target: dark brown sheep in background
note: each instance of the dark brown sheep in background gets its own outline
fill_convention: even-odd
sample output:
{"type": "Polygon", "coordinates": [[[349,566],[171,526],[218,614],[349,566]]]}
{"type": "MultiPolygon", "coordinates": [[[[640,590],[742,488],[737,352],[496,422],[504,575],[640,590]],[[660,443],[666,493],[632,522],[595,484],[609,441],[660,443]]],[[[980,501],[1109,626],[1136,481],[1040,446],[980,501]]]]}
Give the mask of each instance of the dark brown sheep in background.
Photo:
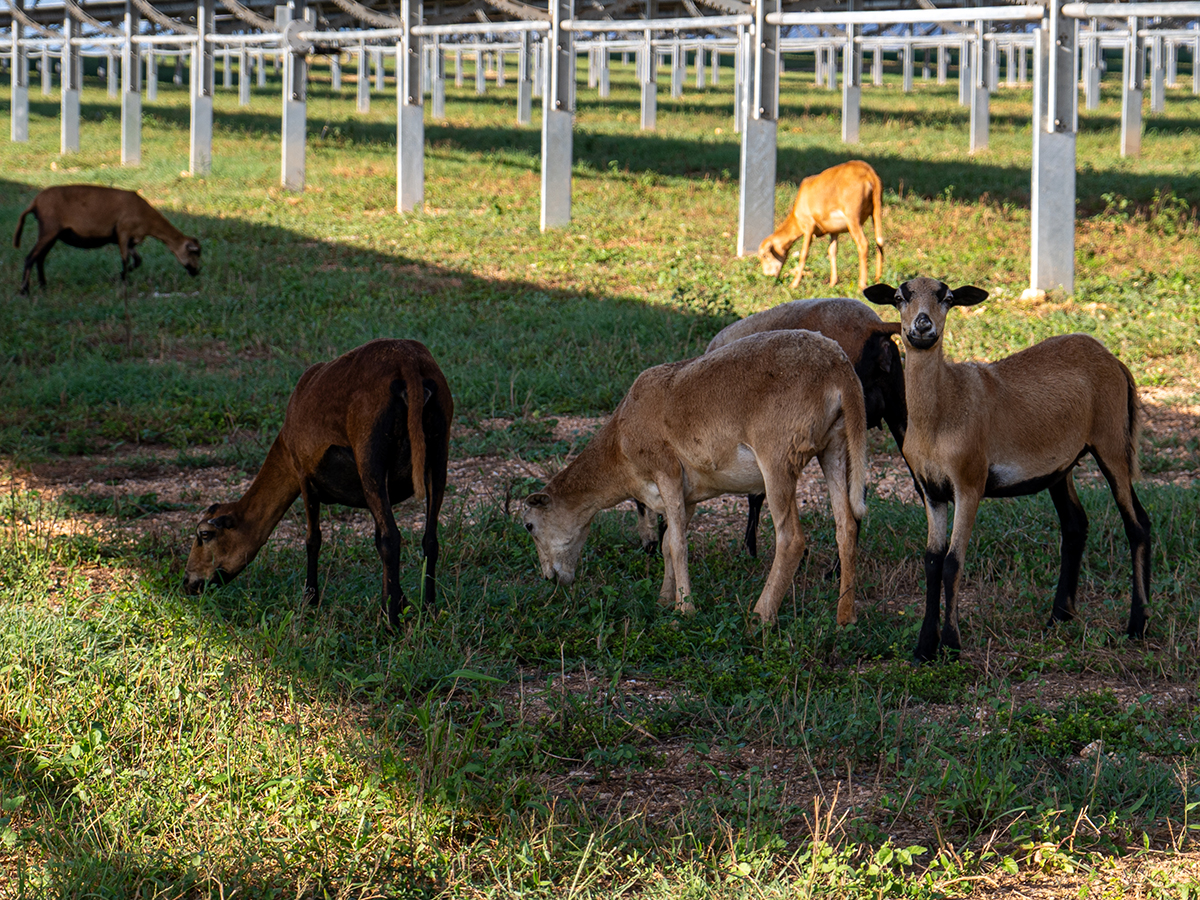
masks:
{"type": "Polygon", "coordinates": [[[184,589],[194,595],[207,585],[227,581],[239,574],[252,560],[298,495],[303,498],[307,520],[305,600],[319,603],[317,560],[321,545],[319,518],[321,502],[369,509],[375,522],[376,546],[383,565],[383,600],[391,627],[396,627],[405,598],[398,577],[400,539],[391,506],[414,495],[425,502],[423,599],[427,607],[434,603],[438,516],[445,493],[453,403],[448,383],[427,348],[417,341],[380,339],[368,343],[330,362],[312,365],[301,377],[289,401],[283,427],[249,489],[240,501],[210,506],[198,524],[195,541],[185,568],[184,589]]]}
{"type": "Polygon", "coordinates": [[[118,245],[122,259],[121,278],[125,280],[128,271],[141,265],[141,258],[134,248],[148,237],[155,237],[162,241],[192,276],[199,274],[201,248],[197,240],[183,234],[136,192],[95,185],[68,185],[47,188],[41,191],[21,215],[14,237],[14,247],[19,248],[26,215],[33,213],[39,224],[37,241],[25,260],[20,294],[29,293],[31,270],[36,265],[40,287],[46,287],[44,260],[59,239],[73,247],[91,249],[111,244],[118,245]]]}
{"type": "Polygon", "coordinates": [[[926,610],[915,654],[917,661],[933,660],[939,648],[940,596],[945,594],[945,614],[940,645],[953,653],[960,649],[957,598],[966,551],[980,501],[986,497],[1012,497],[1048,491],[1059,517],[1062,534],[1060,572],[1050,623],[1073,619],[1088,521],[1073,482],[1073,468],[1090,452],[1107,481],[1122,518],[1131,553],[1132,593],[1127,633],[1132,639],[1144,635],[1151,566],[1151,523],[1132,486],[1138,475],[1138,437],[1142,410],[1131,371],[1098,341],[1086,334],[1059,335],[992,363],[952,363],[944,360],[944,325],[950,308],[981,303],[989,294],[971,285],[952,289],[933,278],[916,278],[897,287],[875,284],[864,292],[870,301],[899,308],[906,351],[905,378],[908,424],[903,452],[921,490],[927,513],[928,535],[925,557],[926,610]],[[949,502],[955,506],[949,545],[946,538],[949,502]]]}

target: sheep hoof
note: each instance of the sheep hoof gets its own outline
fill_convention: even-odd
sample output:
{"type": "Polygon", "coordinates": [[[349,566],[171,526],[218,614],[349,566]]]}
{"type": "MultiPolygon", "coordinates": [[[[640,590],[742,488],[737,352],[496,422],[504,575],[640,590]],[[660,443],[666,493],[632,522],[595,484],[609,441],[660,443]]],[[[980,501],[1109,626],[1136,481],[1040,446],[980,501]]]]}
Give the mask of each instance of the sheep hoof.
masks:
{"type": "Polygon", "coordinates": [[[693,617],[696,613],[696,607],[690,600],[680,601],[676,606],[676,610],[679,614],[688,617],[693,617]]]}

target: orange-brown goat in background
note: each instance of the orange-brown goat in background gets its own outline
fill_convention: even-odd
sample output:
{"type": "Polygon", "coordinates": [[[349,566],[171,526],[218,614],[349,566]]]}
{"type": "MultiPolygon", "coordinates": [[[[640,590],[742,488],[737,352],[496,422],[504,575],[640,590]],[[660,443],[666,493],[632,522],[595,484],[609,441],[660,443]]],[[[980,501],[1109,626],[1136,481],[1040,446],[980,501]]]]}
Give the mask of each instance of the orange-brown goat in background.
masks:
{"type": "Polygon", "coordinates": [[[861,224],[873,217],[876,251],[876,280],[882,278],[883,238],[881,211],[882,183],[874,169],[864,161],[852,160],[829,168],[802,181],[791,211],[774,233],[762,241],[757,252],[764,274],[773,277],[780,276],[791,246],[803,236],[798,269],[791,283],[793,290],[799,286],[813,237],[829,235],[830,287],[837,283],[837,235],[849,232],[856,245],[859,257],[859,289],[867,287],[867,240],[861,224]]]}
{"type": "Polygon", "coordinates": [[[59,239],[73,247],[91,249],[111,244],[118,244],[122,260],[121,277],[124,281],[127,273],[141,264],[141,258],[134,248],[148,237],[155,237],[162,241],[192,276],[199,274],[201,248],[197,239],[186,236],[136,192],[95,185],[67,185],[47,188],[38,193],[20,217],[14,237],[14,247],[19,248],[25,219],[32,212],[39,224],[37,241],[25,260],[20,294],[29,293],[31,269],[36,265],[40,287],[46,287],[44,260],[59,239]]]}
{"type": "Polygon", "coordinates": [[[434,602],[438,516],[445,492],[453,402],[448,384],[427,348],[417,341],[380,339],[368,343],[330,362],[312,365],[301,377],[289,401],[283,426],[247,493],[237,502],[210,506],[197,526],[196,538],[185,568],[184,589],[197,594],[205,585],[231,580],[251,562],[297,496],[303,497],[307,521],[307,567],[305,599],[319,603],[317,560],[321,545],[319,518],[321,502],[369,509],[375,522],[375,543],[383,565],[383,600],[391,627],[397,626],[404,598],[398,576],[400,538],[391,506],[414,495],[425,502],[425,524],[422,547],[425,559],[423,593],[426,606],[434,602]]]}

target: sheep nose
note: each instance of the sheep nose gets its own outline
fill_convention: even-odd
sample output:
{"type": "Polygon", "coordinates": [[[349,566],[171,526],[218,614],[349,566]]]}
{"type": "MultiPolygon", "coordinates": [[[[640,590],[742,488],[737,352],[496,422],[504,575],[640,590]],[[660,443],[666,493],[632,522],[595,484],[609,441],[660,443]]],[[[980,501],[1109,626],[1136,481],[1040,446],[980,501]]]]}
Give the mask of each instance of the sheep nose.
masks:
{"type": "Polygon", "coordinates": [[[922,312],[915,319],[913,325],[913,331],[920,335],[930,335],[934,330],[934,325],[931,319],[926,313],[922,312]]]}

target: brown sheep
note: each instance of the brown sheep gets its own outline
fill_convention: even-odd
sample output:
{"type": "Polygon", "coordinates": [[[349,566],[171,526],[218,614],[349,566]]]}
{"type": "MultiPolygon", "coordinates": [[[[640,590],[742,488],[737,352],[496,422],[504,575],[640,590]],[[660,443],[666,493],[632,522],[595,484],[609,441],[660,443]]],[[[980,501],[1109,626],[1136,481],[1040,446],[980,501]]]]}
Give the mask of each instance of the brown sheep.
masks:
{"type": "Polygon", "coordinates": [[[794,289],[799,286],[813,237],[829,235],[830,287],[837,283],[837,234],[849,232],[857,247],[859,258],[859,289],[867,287],[867,240],[861,224],[873,217],[876,249],[876,279],[881,278],[883,259],[883,237],[881,211],[882,183],[874,169],[864,161],[853,160],[830,168],[802,180],[791,211],[774,233],[762,241],[757,252],[764,275],[779,278],[792,245],[803,236],[798,269],[790,287],[794,289]]]}
{"type": "Polygon", "coordinates": [[[1054,337],[993,363],[951,363],[944,360],[944,325],[950,308],[981,303],[988,293],[970,285],[952,290],[933,278],[917,278],[895,288],[882,283],[866,289],[867,299],[899,308],[906,353],[905,381],[908,425],[903,451],[921,491],[927,512],[928,536],[925,556],[926,610],[915,654],[917,661],[934,660],[939,646],[940,599],[944,590],[946,606],[940,644],[952,653],[960,651],[957,599],[962,568],[979,503],[983,498],[1019,496],[1048,490],[1059,517],[1062,534],[1060,573],[1050,623],[1073,619],[1088,520],[1074,487],[1072,470],[1090,452],[1108,482],[1123,521],[1132,559],[1132,599],[1127,633],[1132,639],[1144,635],[1151,568],[1151,523],[1132,486],[1138,475],[1138,441],[1141,407],[1130,370],[1091,336],[1076,333],[1054,337]],[[948,548],[946,534],[949,502],[956,506],[948,548]]]}
{"type": "Polygon", "coordinates": [[[427,348],[417,341],[380,339],[370,342],[330,362],[312,365],[301,377],[289,401],[283,426],[247,493],[237,502],[211,505],[200,520],[185,570],[184,589],[193,594],[237,576],[252,560],[298,495],[303,498],[307,521],[305,599],[319,603],[317,560],[321,545],[319,517],[322,502],[369,509],[375,521],[375,543],[383,565],[383,599],[390,626],[396,628],[405,598],[398,578],[399,536],[391,506],[414,495],[425,503],[423,599],[427,607],[434,603],[438,516],[445,492],[453,402],[448,383],[427,348]]]}
{"type": "Polygon", "coordinates": [[[854,585],[858,525],[865,512],[866,440],[862,390],[844,352],[830,339],[807,331],[781,331],[751,336],[699,358],[654,367],[642,372],[607,422],[582,452],[540,491],[525,498],[524,522],[535,543],[544,576],[570,585],[595,513],[631,498],[666,518],[665,569],[659,602],[686,613],[694,611],[687,559],[686,529],[698,502],[727,493],[765,492],[776,530],[776,553],[766,585],[753,610],[764,621],[773,621],[793,578],[805,545],[795,498],[797,476],[814,455],[820,460],[833,508],[841,566],[838,623],[855,622],[854,585]]]}
{"type": "Polygon", "coordinates": [[[199,274],[201,248],[197,240],[183,234],[136,192],[94,185],[68,185],[47,188],[38,193],[20,217],[14,237],[14,247],[19,248],[26,215],[33,213],[39,224],[37,241],[25,260],[20,294],[28,294],[32,269],[36,265],[40,287],[46,287],[44,260],[58,240],[74,247],[89,249],[117,243],[122,259],[121,277],[124,281],[128,272],[141,264],[141,258],[135,248],[147,237],[155,237],[162,241],[192,276],[199,274]]]}

